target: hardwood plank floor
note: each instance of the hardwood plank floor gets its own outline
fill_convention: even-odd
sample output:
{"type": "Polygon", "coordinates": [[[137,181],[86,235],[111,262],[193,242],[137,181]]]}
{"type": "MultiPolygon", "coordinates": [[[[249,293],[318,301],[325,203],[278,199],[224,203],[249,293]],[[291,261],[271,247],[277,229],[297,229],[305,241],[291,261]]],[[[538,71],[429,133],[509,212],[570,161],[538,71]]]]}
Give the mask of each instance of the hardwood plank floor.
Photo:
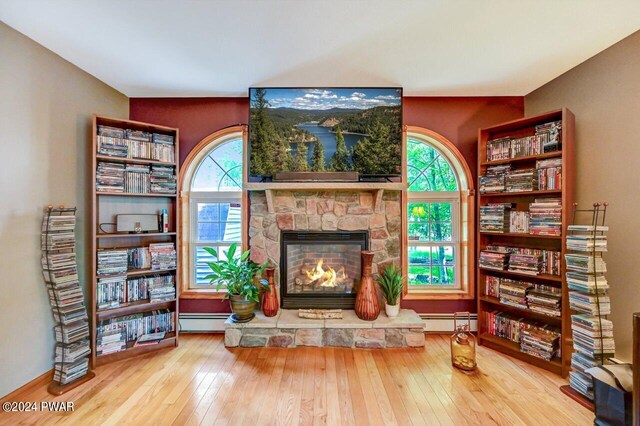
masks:
{"type": "Polygon", "coordinates": [[[594,415],[561,393],[558,387],[567,382],[555,375],[483,347],[478,350],[479,371],[470,374],[455,370],[450,365],[448,335],[427,335],[426,349],[419,349],[277,348],[224,348],[223,335],[207,334],[194,335],[182,334],[179,347],[99,367],[93,380],[61,397],[53,397],[46,392],[46,386],[35,387],[15,397],[15,401],[73,401],[74,412],[0,413],[0,425],[35,424],[66,424],[89,425],[113,424],[160,425],[359,425],[591,425],[594,415]]]}

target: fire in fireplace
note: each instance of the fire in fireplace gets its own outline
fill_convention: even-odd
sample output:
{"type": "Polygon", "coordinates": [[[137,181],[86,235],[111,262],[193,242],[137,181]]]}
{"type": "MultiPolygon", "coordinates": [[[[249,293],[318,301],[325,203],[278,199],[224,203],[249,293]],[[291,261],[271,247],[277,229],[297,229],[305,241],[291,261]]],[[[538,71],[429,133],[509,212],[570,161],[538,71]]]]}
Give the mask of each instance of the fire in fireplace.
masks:
{"type": "Polygon", "coordinates": [[[368,249],[368,231],[340,232],[324,232],[282,231],[281,255],[281,304],[283,308],[334,308],[353,309],[361,274],[361,251],[368,249]]]}

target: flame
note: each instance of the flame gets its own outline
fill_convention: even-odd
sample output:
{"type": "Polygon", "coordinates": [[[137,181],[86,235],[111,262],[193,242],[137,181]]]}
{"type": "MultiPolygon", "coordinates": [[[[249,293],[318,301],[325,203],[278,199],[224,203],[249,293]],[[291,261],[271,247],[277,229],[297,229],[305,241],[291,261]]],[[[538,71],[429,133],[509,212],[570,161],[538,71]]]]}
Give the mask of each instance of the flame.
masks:
{"type": "Polygon", "coordinates": [[[348,279],[343,266],[336,272],[333,268],[329,267],[325,270],[323,266],[324,259],[320,259],[315,267],[305,272],[308,279],[307,285],[315,281],[319,281],[321,287],[334,287],[348,279]]]}

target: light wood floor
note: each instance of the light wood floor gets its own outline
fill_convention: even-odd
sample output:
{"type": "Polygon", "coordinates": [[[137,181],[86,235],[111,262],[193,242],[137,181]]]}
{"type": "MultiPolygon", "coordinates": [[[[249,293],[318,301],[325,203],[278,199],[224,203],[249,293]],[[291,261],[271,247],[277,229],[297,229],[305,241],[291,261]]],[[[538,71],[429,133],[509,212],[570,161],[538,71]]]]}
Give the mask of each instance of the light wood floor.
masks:
{"type": "Polygon", "coordinates": [[[63,423],[85,425],[114,424],[186,424],[223,425],[320,424],[337,425],[398,424],[447,425],[486,424],[517,425],[587,425],[593,423],[593,415],[561,393],[557,387],[566,381],[552,374],[485,348],[478,348],[479,372],[468,374],[454,370],[449,364],[448,336],[428,335],[426,349],[396,349],[374,350],[333,348],[299,348],[293,349],[263,348],[226,350],[221,335],[181,335],[179,348],[164,350],[156,354],[118,362],[98,368],[96,378],[62,397],[52,398],[43,386],[15,399],[23,401],[73,401],[76,409],[71,413],[0,413],[0,424],[56,424],[63,423]]]}

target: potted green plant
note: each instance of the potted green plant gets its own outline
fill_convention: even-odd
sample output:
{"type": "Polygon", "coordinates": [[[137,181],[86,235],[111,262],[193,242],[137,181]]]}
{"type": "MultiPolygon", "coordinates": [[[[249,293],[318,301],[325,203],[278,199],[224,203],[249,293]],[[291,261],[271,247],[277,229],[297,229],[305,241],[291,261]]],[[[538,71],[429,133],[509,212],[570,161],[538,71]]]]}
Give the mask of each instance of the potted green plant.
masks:
{"type": "Polygon", "coordinates": [[[232,243],[226,254],[226,259],[220,259],[216,250],[210,247],[205,247],[204,250],[219,260],[212,262],[206,262],[212,272],[205,277],[219,291],[224,286],[227,291],[225,298],[230,300],[231,309],[233,313],[231,317],[234,322],[248,322],[255,316],[254,311],[259,302],[260,290],[269,291],[268,282],[261,278],[256,281],[256,277],[260,277],[267,264],[259,265],[249,259],[250,253],[249,249],[236,258],[237,243],[232,243]]]}
{"type": "Polygon", "coordinates": [[[392,264],[385,268],[379,276],[377,280],[383,293],[385,300],[385,311],[388,317],[394,318],[399,314],[400,304],[400,298],[403,288],[403,277],[399,268],[396,265],[392,264]]]}

